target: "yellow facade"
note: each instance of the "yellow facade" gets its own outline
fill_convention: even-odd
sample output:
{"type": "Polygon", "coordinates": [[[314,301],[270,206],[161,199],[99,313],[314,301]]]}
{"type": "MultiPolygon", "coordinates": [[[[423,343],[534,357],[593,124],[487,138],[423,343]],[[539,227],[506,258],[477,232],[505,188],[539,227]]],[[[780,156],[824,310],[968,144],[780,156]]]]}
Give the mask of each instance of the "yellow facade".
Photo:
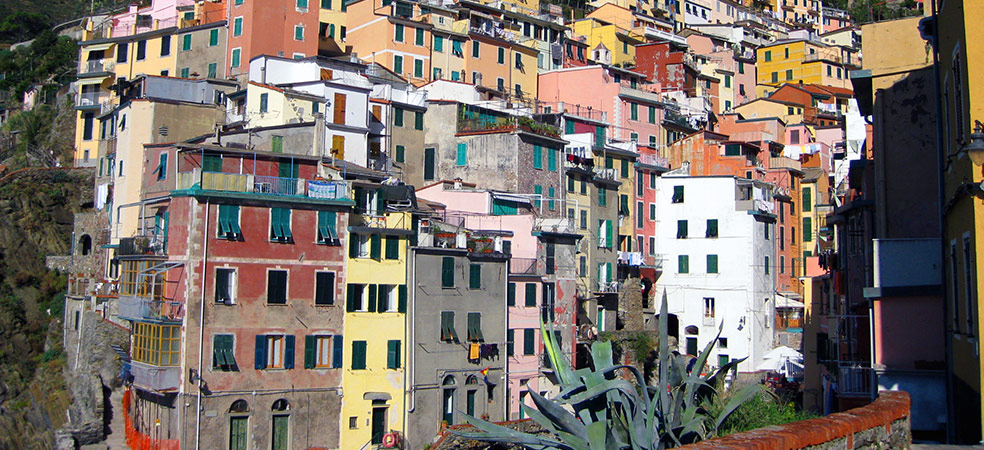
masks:
{"type": "Polygon", "coordinates": [[[611,63],[615,65],[635,64],[635,45],[643,42],[640,38],[630,35],[630,31],[601,20],[588,18],[574,21],[571,27],[575,35],[585,36],[589,53],[594,50],[599,44],[603,44],[611,53],[611,63]]]}
{"type": "Polygon", "coordinates": [[[783,83],[793,83],[816,84],[836,87],[851,88],[848,72],[852,67],[843,65],[840,48],[799,40],[786,40],[777,42],[769,46],[763,46],[757,50],[757,83],[756,92],[759,97],[767,96],[783,83]]]}
{"type": "MultiPolygon", "coordinates": [[[[345,312],[345,323],[342,391],[344,395],[342,403],[340,434],[340,448],[347,449],[370,448],[372,415],[374,408],[386,407],[385,431],[405,432],[404,415],[405,368],[406,364],[405,313],[395,312],[345,312]],[[388,345],[390,341],[400,341],[399,369],[389,368],[388,345]],[[353,368],[355,342],[365,342],[365,369],[353,368]]],[[[387,259],[385,248],[379,250],[379,258],[348,256],[346,260],[346,282],[348,286],[359,285],[386,285],[399,286],[407,284],[408,236],[400,236],[398,259],[387,259]]],[[[388,230],[412,230],[413,215],[408,212],[391,212],[383,216],[353,214],[349,225],[353,227],[379,228],[384,234],[388,230]]],[[[386,237],[395,236],[389,234],[380,240],[380,245],[385,246],[386,237]]]]}
{"type": "Polygon", "coordinates": [[[764,98],[760,98],[735,107],[734,111],[740,114],[746,119],[750,119],[772,117],[777,117],[787,124],[794,124],[803,122],[803,109],[801,105],[789,104],[764,98]]]}
{"type": "MultiPolygon", "coordinates": [[[[620,156],[612,156],[613,167],[616,173],[616,179],[619,183],[618,194],[618,206],[621,218],[618,228],[619,242],[617,242],[620,251],[635,252],[641,251],[634,242],[636,217],[635,204],[635,173],[634,162],[630,157],[620,156]]],[[[605,163],[607,168],[607,160],[605,163]]]]}

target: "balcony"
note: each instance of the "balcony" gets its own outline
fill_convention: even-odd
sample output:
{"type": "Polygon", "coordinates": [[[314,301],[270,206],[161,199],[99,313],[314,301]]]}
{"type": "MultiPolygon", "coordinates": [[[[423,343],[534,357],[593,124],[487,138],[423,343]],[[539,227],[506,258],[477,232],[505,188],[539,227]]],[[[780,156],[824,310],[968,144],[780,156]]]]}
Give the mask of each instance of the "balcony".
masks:
{"type": "Polygon", "coordinates": [[[104,74],[111,73],[114,69],[115,63],[111,61],[97,60],[91,60],[83,63],[79,70],[79,75],[84,76],[98,74],[104,74]]]}
{"type": "Polygon", "coordinates": [[[162,256],[166,255],[166,238],[161,235],[148,235],[146,236],[140,236],[120,238],[120,245],[117,254],[120,256],[145,255],[162,256]]]}
{"type": "Polygon", "coordinates": [[[593,170],[595,177],[609,180],[614,181],[618,181],[618,171],[613,168],[601,168],[595,167],[593,170]]]}
{"type": "Polygon", "coordinates": [[[621,265],[636,266],[643,265],[644,258],[640,252],[627,252],[619,251],[617,257],[617,263],[621,265]]]}
{"type": "Polygon", "coordinates": [[[175,189],[182,190],[197,188],[202,190],[276,197],[305,198],[319,200],[351,200],[349,183],[338,181],[307,180],[299,178],[286,178],[248,174],[242,174],[211,172],[204,172],[198,169],[191,171],[178,173],[175,189]]]}
{"type": "Polygon", "coordinates": [[[661,100],[659,94],[630,87],[624,86],[619,86],[619,96],[632,98],[655,103],[659,103],[661,100]]]}
{"type": "Polygon", "coordinates": [[[872,394],[872,380],[873,374],[872,369],[868,367],[852,366],[839,366],[838,393],[842,395],[855,396],[867,396],[872,394]]]}
{"type": "Polygon", "coordinates": [[[595,281],[596,292],[601,293],[618,293],[620,290],[620,284],[618,281],[600,280],[595,281]]]}
{"type": "Polygon", "coordinates": [[[180,366],[158,366],[132,361],[128,370],[133,377],[133,385],[158,392],[175,390],[180,387],[180,378],[182,370],[180,366]]]}
{"type": "Polygon", "coordinates": [[[556,233],[577,234],[578,232],[577,226],[573,218],[543,218],[539,217],[534,220],[533,229],[534,232],[547,232],[556,233]]]}
{"type": "Polygon", "coordinates": [[[538,269],[537,258],[524,258],[510,257],[509,274],[514,275],[538,275],[540,274],[538,269]]]}
{"type": "Polygon", "coordinates": [[[670,32],[663,31],[653,27],[645,27],[644,34],[647,38],[658,41],[666,41],[675,43],[683,46],[687,45],[687,39],[670,32]]]}
{"type": "Polygon", "coordinates": [[[504,133],[522,131],[555,139],[560,139],[560,130],[552,125],[540,122],[528,117],[506,116],[498,116],[477,112],[462,108],[457,123],[457,133],[504,133]]]}
{"type": "Polygon", "coordinates": [[[76,107],[91,107],[100,107],[100,92],[83,92],[78,95],[76,107]]]}
{"type": "Polygon", "coordinates": [[[837,63],[841,63],[841,57],[836,55],[832,55],[819,53],[814,53],[805,55],[803,61],[806,62],[813,62],[823,60],[832,62],[837,63]]]}
{"type": "Polygon", "coordinates": [[[679,127],[690,130],[696,130],[690,123],[688,117],[683,115],[676,111],[670,109],[666,109],[664,115],[663,122],[679,127]]]}
{"type": "Polygon", "coordinates": [[[120,295],[117,300],[118,310],[118,316],[123,320],[150,321],[164,323],[181,323],[184,312],[183,303],[174,301],[169,301],[163,298],[157,299],[150,297],[131,295],[120,295]]]}
{"type": "Polygon", "coordinates": [[[650,154],[639,154],[637,158],[637,162],[643,164],[660,167],[668,167],[668,159],[664,157],[659,156],[650,154]]]}

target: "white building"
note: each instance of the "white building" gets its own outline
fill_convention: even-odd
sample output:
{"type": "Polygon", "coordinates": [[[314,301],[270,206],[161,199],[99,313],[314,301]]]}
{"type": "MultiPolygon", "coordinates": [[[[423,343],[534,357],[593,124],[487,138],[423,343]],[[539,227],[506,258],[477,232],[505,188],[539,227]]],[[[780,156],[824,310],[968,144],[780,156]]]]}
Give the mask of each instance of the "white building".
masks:
{"type": "Polygon", "coordinates": [[[657,298],[666,292],[671,323],[678,322],[679,352],[697,355],[716,334],[719,326],[723,327],[719,342],[708,360],[710,366],[719,367],[725,361],[748,357],[737,370],[751,373],[761,362],[764,354],[772,348],[774,324],[774,247],[773,243],[775,216],[772,212],[772,185],[731,176],[706,176],[694,177],[669,173],[657,179],[657,207],[659,222],[656,233],[659,252],[667,257],[663,272],[655,285],[657,298]]]}

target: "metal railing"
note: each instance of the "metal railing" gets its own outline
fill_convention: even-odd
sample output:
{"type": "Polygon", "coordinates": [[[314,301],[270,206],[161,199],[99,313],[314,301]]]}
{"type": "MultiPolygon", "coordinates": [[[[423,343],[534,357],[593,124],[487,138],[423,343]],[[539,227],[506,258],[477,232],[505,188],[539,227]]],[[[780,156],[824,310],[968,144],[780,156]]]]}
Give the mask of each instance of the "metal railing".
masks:
{"type": "Polygon", "coordinates": [[[111,72],[114,68],[114,63],[110,61],[105,63],[103,60],[91,60],[85,62],[82,67],[80,73],[82,74],[102,72],[111,72]]]}
{"type": "Polygon", "coordinates": [[[149,235],[145,236],[137,236],[120,238],[118,253],[120,256],[135,255],[156,255],[158,256],[166,254],[166,243],[167,239],[161,235],[149,235]]]}
{"type": "Polygon", "coordinates": [[[275,196],[304,197],[333,200],[344,199],[350,199],[350,191],[348,183],[339,181],[330,181],[308,180],[300,178],[288,178],[242,174],[211,172],[204,172],[199,169],[187,172],[178,172],[175,189],[190,189],[196,185],[203,190],[248,193],[275,196]]]}
{"type": "Polygon", "coordinates": [[[77,106],[98,106],[100,103],[100,92],[85,92],[78,95],[78,99],[77,106]]]}
{"type": "Polygon", "coordinates": [[[512,257],[510,260],[509,274],[526,274],[533,275],[538,273],[537,260],[536,258],[524,258],[512,257]]]}
{"type": "Polygon", "coordinates": [[[182,302],[166,300],[156,300],[150,297],[146,297],[133,295],[120,295],[117,300],[118,304],[118,314],[120,318],[127,320],[154,320],[164,322],[180,323],[182,321],[184,310],[182,302]]]}
{"type": "Polygon", "coordinates": [[[873,369],[868,367],[852,366],[839,366],[838,391],[840,394],[853,395],[869,395],[872,393],[873,369]]]}
{"type": "Polygon", "coordinates": [[[616,281],[598,280],[596,283],[597,288],[597,292],[606,293],[618,293],[620,290],[620,282],[616,281]]]}

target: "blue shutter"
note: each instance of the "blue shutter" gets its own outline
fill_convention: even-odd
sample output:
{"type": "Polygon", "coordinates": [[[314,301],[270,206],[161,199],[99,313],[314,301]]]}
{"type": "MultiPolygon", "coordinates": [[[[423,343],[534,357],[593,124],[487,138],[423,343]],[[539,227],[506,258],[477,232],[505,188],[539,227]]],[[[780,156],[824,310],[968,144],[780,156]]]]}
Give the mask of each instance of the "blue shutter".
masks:
{"type": "Polygon", "coordinates": [[[332,337],[333,344],[332,367],[335,368],[342,368],[343,350],[343,343],[344,343],[342,335],[336,335],[332,337]]]}
{"type": "Polygon", "coordinates": [[[294,367],[295,340],[295,335],[287,335],[286,338],[284,367],[287,369],[293,369],[294,367]]]}
{"type": "Polygon", "coordinates": [[[256,335],[255,348],[255,357],[254,368],[260,370],[264,369],[266,366],[266,335],[256,335]]]}

